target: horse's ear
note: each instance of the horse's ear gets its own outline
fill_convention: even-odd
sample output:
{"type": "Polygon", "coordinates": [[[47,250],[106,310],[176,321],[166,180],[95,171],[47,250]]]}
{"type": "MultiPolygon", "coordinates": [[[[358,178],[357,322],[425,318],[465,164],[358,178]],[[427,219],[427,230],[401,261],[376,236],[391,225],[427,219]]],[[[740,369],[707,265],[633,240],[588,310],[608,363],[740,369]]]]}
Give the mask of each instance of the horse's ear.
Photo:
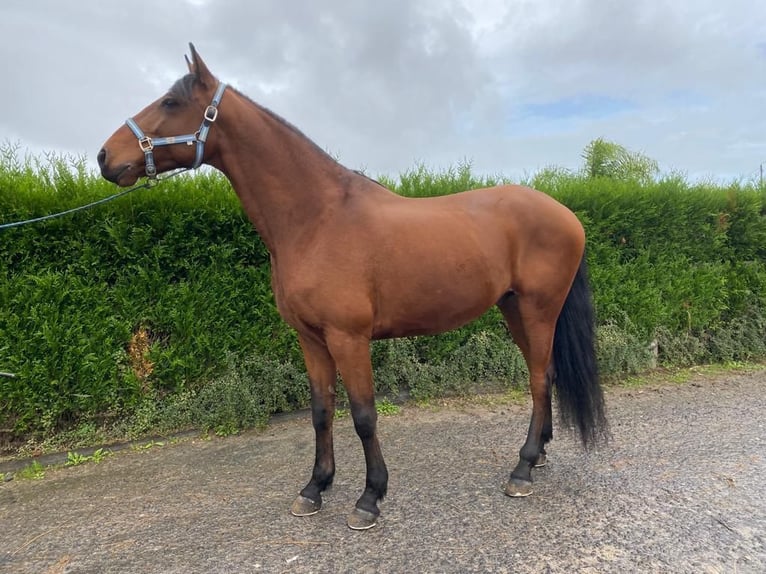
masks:
{"type": "Polygon", "coordinates": [[[215,79],[197,52],[193,44],[191,42],[189,45],[191,53],[191,60],[190,62],[187,56],[187,63],[189,67],[190,73],[196,76],[197,79],[201,84],[211,86],[215,85],[215,79]]]}

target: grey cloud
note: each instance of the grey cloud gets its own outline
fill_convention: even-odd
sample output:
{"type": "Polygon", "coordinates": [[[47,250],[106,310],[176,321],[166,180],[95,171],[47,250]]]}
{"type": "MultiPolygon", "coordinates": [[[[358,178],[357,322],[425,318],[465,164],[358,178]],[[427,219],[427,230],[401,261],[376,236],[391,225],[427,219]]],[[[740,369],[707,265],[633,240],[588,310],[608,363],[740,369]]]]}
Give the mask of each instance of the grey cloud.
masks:
{"type": "Polygon", "coordinates": [[[694,174],[749,175],[765,160],[762,77],[766,71],[765,33],[766,4],[743,0],[646,0],[637,2],[492,0],[393,0],[389,2],[267,0],[78,2],[10,0],[0,6],[0,46],[4,89],[0,91],[0,137],[19,138],[30,147],[94,155],[102,141],[127,117],[155,98],[185,71],[183,56],[191,39],[217,75],[285,117],[350,167],[365,167],[372,173],[398,173],[419,160],[442,167],[469,157],[480,171],[519,174],[552,164],[576,167],[581,149],[594,137],[604,136],[644,152],[666,165],[694,174]],[[561,121],[527,116],[528,110],[554,108],[557,102],[579,97],[630,102],[621,112],[598,118],[591,113],[561,121]]]}
{"type": "MultiPolygon", "coordinates": [[[[242,51],[252,58],[237,57],[235,74],[244,89],[254,98],[290,119],[324,146],[355,164],[376,163],[379,169],[401,169],[403,157],[426,159],[431,153],[426,147],[442,141],[444,132],[449,132],[456,119],[480,99],[488,78],[467,30],[452,18],[430,14],[413,2],[399,1],[373,5],[350,1],[308,4],[273,2],[261,3],[251,25],[239,25],[229,32],[242,51]],[[270,27],[263,20],[264,14],[280,14],[279,24],[270,27]],[[258,92],[261,84],[290,86],[270,93],[258,92]]],[[[214,37],[228,25],[220,10],[210,28],[214,37]]],[[[229,2],[227,9],[245,12],[249,2],[229,2]]]]}

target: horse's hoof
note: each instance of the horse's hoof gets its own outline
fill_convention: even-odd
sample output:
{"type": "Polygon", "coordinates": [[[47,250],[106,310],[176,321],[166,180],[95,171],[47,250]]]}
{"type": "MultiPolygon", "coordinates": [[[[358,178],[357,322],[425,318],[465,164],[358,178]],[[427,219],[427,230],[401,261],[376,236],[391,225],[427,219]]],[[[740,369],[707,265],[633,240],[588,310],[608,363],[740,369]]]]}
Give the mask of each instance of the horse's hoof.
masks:
{"type": "Polygon", "coordinates": [[[536,463],[535,461],[534,467],[537,468],[545,467],[547,464],[547,456],[545,453],[541,453],[538,457],[536,463]]]}
{"type": "Polygon", "coordinates": [[[299,495],[292,504],[290,511],[292,515],[301,517],[304,516],[309,516],[317,513],[321,508],[322,504],[321,499],[318,501],[314,501],[301,495],[299,495]]]}
{"type": "Polygon", "coordinates": [[[532,494],[533,491],[531,482],[529,481],[513,478],[511,478],[507,484],[504,491],[505,494],[510,497],[526,497],[532,494]]]}
{"type": "Polygon", "coordinates": [[[348,526],[353,530],[366,530],[376,527],[378,515],[368,511],[356,508],[349,514],[347,521],[348,526]]]}

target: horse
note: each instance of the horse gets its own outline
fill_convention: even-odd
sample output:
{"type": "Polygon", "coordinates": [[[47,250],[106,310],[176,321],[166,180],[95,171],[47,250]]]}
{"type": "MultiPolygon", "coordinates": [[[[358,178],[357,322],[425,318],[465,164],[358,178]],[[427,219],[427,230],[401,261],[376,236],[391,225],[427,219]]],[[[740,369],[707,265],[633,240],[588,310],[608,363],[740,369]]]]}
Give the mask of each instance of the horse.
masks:
{"type": "Polygon", "coordinates": [[[322,494],[332,483],[335,472],[333,425],[338,372],[347,392],[355,430],[361,442],[366,462],[366,487],[346,520],[353,530],[365,530],[378,524],[379,503],[387,493],[388,473],[379,441],[370,351],[371,340],[441,333],[464,325],[497,305],[528,366],[532,411],[528,433],[503,492],[513,498],[532,494],[532,468],[547,463],[546,445],[553,437],[551,398],[554,388],[563,427],[577,429],[586,449],[607,436],[607,425],[595,354],[595,319],[585,257],[585,231],[573,212],[544,193],[520,185],[502,185],[432,198],[405,198],[360,173],[343,166],[287,121],[224,83],[217,81],[191,43],[191,59],[186,57],[188,71],[162,96],[120,126],[97,153],[102,177],[125,188],[143,177],[208,164],[227,176],[246,213],[270,253],[272,287],[279,314],[297,333],[310,383],[311,416],[315,437],[315,455],[312,476],[290,507],[292,515],[308,517],[322,508],[322,494]]]}

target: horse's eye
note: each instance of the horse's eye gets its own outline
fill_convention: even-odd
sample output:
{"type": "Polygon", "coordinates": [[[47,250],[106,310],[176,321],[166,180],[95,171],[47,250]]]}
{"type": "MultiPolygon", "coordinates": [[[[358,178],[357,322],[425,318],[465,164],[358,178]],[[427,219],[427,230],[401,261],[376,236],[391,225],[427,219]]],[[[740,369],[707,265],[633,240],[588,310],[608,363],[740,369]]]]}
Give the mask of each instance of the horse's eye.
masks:
{"type": "Polygon", "coordinates": [[[161,105],[164,108],[170,109],[178,107],[179,104],[178,101],[173,98],[169,97],[167,97],[162,100],[161,105]]]}

